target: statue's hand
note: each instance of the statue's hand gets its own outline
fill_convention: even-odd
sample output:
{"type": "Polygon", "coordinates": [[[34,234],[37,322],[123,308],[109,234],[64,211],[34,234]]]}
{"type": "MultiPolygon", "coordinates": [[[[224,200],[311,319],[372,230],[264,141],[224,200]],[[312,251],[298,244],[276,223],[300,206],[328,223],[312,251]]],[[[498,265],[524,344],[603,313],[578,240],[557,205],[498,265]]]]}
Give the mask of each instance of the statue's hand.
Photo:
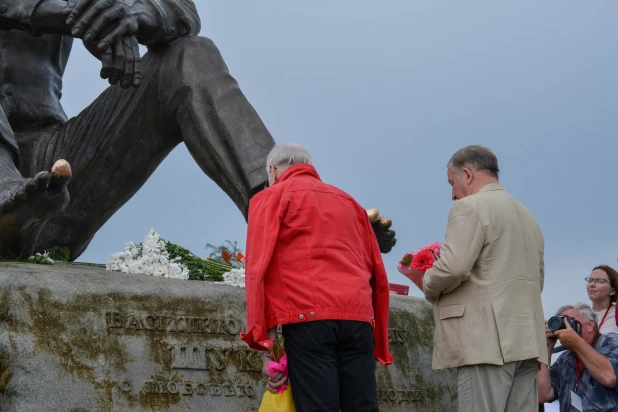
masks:
{"type": "Polygon", "coordinates": [[[102,52],[90,43],[84,42],[84,45],[90,53],[102,62],[102,68],[100,72],[101,78],[108,79],[109,83],[114,85],[120,82],[121,88],[140,87],[142,81],[141,60],[139,49],[139,45],[136,39],[132,36],[122,38],[113,45],[102,52]]]}
{"type": "Polygon", "coordinates": [[[64,13],[67,17],[66,24],[72,28],[71,34],[75,37],[81,38],[87,43],[95,44],[101,53],[116,45],[122,37],[131,37],[138,34],[138,31],[150,31],[158,25],[156,13],[152,5],[142,0],[136,0],[129,5],[125,0],[68,0],[64,13]]]}
{"type": "Polygon", "coordinates": [[[112,86],[120,82],[121,88],[126,89],[132,86],[136,88],[140,86],[142,78],[141,65],[141,59],[139,51],[139,45],[134,36],[120,38],[115,44],[100,53],[101,61],[102,61],[101,78],[107,79],[112,86]]]}
{"type": "Polygon", "coordinates": [[[380,250],[383,254],[389,253],[396,243],[395,231],[390,229],[392,222],[391,220],[380,216],[378,209],[374,208],[367,211],[371,224],[377,239],[380,250]]]}

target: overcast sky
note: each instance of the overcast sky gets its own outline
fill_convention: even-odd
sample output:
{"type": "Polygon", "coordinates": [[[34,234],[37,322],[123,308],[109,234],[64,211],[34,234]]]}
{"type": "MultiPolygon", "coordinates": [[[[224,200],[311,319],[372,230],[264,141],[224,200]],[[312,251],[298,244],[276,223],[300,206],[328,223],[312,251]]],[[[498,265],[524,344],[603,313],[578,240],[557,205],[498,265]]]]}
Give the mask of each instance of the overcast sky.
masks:
{"type": "MultiPolygon", "coordinates": [[[[546,317],[564,303],[588,301],[583,279],[597,263],[615,264],[618,257],[618,192],[616,182],[618,136],[618,1],[583,2],[574,0],[514,1],[509,2],[408,0],[395,1],[323,0],[306,1],[196,0],[202,20],[202,35],[215,40],[235,78],[277,141],[297,143],[309,148],[322,179],[350,193],[366,208],[376,207],[393,220],[399,243],[384,259],[391,282],[411,285],[411,295],[422,296],[412,283],[396,271],[397,262],[405,252],[444,238],[448,212],[452,204],[445,163],[456,150],[468,144],[487,144],[499,157],[502,185],[534,213],[546,237],[546,281],[543,295],[546,317]]],[[[142,189],[98,233],[80,261],[105,262],[109,254],[123,249],[124,241],[140,241],[151,227],[163,237],[205,256],[205,244],[237,240],[244,248],[246,223],[238,210],[222,191],[203,174],[182,144],[168,157],[142,189]]],[[[65,78],[63,103],[69,117],[80,113],[107,85],[98,77],[99,63],[76,42],[65,78]]]]}

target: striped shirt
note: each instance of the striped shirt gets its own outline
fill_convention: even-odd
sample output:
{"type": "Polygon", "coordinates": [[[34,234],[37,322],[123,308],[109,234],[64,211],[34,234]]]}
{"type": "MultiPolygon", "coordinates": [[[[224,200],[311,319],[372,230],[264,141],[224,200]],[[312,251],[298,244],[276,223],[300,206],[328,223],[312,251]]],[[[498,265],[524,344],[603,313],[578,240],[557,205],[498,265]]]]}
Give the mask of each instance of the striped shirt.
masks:
{"type": "MultiPolygon", "coordinates": [[[[582,398],[583,411],[608,412],[618,411],[618,387],[607,388],[594,379],[586,368],[581,373],[576,393],[582,398]]],[[[570,351],[565,351],[550,368],[552,385],[555,394],[560,403],[560,411],[571,411],[571,391],[575,389],[577,377],[576,370],[576,356],[570,351]]],[[[597,352],[609,359],[618,378],[618,334],[610,333],[600,337],[596,348],[597,352]]]]}

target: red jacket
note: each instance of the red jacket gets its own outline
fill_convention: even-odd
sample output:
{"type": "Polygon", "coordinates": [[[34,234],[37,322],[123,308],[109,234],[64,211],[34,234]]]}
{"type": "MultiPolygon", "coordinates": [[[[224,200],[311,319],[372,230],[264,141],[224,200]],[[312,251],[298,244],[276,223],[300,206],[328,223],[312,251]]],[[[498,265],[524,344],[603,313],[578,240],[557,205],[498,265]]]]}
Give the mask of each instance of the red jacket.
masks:
{"type": "Polygon", "coordinates": [[[366,212],[352,197],[340,190],[322,182],[314,167],[307,164],[293,165],[283,173],[273,186],[254,196],[250,201],[246,253],[246,307],[248,332],[240,336],[250,347],[260,350],[271,349],[273,342],[267,338],[267,330],[277,325],[320,320],[354,320],[368,322],[374,327],[375,358],[383,364],[393,363],[388,348],[389,287],[387,277],[377,242],[366,212]]]}

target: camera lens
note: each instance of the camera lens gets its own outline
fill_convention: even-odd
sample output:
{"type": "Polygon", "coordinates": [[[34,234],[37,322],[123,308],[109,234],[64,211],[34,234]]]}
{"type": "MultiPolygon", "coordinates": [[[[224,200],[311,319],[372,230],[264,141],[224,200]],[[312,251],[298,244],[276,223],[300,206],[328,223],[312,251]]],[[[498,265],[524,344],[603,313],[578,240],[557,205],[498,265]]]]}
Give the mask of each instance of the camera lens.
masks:
{"type": "Polygon", "coordinates": [[[555,317],[551,317],[548,321],[548,328],[554,332],[561,329],[563,326],[563,322],[562,317],[554,316],[555,317]]]}

